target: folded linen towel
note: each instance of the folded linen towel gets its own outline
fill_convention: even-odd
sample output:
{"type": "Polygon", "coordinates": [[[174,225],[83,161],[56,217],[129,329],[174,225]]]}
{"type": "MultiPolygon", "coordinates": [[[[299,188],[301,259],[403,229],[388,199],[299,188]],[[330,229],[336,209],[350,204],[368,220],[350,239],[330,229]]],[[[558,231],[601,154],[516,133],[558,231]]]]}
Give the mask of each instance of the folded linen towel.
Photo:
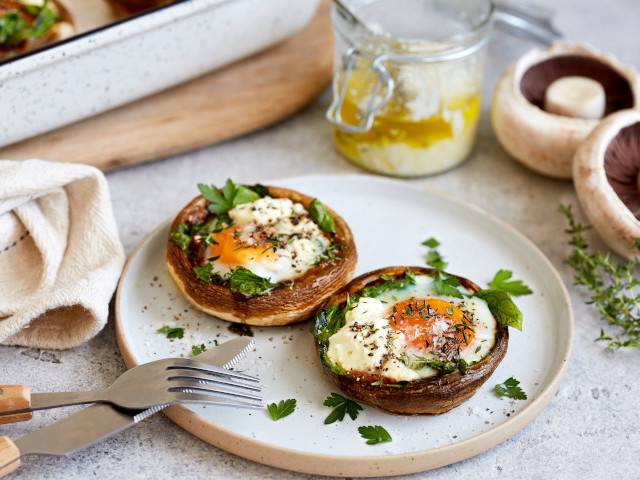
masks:
{"type": "Polygon", "coordinates": [[[106,180],[99,170],[86,165],[58,163],[38,160],[12,161],[0,160],[0,344],[62,349],[79,345],[96,335],[107,322],[109,302],[124,264],[124,251],[119,240],[106,180]]]}

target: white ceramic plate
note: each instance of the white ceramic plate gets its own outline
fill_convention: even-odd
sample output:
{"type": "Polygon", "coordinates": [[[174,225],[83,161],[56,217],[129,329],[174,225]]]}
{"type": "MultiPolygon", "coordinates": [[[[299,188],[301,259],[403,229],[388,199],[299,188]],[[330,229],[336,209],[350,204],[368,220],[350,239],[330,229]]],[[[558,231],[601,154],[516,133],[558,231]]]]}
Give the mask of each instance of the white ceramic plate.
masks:
{"type": "MultiPolygon", "coordinates": [[[[322,425],[330,409],[321,404],[329,393],[337,390],[322,374],[307,323],[281,328],[253,328],[257,347],[241,367],[262,378],[268,403],[295,397],[299,405],[293,415],[274,423],[263,411],[230,410],[219,407],[175,407],[166,414],[190,432],[223,449],[258,462],[302,472],[341,476],[397,475],[430,469],[471,457],[507,439],[533,419],[554,395],[570,353],[573,319],[567,292],[553,266],[531,242],[508,226],[476,208],[433,193],[412,189],[405,183],[366,176],[312,176],[274,182],[317,197],[337,211],[352,227],[359,254],[357,274],[388,265],[423,265],[425,250],[419,243],[432,235],[442,242],[440,250],[450,262],[448,270],[485,285],[499,268],[508,268],[531,287],[535,294],[516,299],[524,315],[524,332],[512,331],[507,356],[487,383],[468,402],[444,415],[432,417],[394,416],[367,406],[355,422],[349,419],[330,425],[322,425]],[[529,397],[524,402],[496,398],[491,388],[511,376],[518,377],[529,397]],[[383,425],[393,437],[393,442],[370,446],[357,434],[358,425],[383,425]]],[[[191,354],[191,346],[233,338],[227,323],[196,311],[182,298],[166,272],[164,260],[167,224],[152,233],[132,256],[120,282],[117,299],[117,336],[128,367],[164,357],[191,354]],[[182,326],[187,330],[184,339],[171,342],[155,331],[163,325],[182,326]]]]}

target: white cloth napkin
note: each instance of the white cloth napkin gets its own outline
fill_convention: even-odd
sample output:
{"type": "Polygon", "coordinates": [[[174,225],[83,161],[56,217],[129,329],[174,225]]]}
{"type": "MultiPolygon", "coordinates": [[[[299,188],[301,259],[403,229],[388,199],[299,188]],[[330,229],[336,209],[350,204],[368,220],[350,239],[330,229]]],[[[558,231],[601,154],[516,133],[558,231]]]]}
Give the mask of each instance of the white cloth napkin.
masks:
{"type": "Polygon", "coordinates": [[[124,251],[119,240],[106,180],[100,171],[91,166],[35,160],[14,161],[0,160],[0,343],[43,348],[64,349],[79,345],[96,335],[106,324],[108,316],[108,306],[124,263],[124,251]]]}

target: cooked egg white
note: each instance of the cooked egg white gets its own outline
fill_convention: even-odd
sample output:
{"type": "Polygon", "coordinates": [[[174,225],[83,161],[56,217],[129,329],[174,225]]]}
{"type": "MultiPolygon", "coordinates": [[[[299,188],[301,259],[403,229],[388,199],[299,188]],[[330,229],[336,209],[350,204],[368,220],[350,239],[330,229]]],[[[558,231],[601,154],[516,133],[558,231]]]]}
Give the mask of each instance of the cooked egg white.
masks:
{"type": "Polygon", "coordinates": [[[471,364],[484,358],[494,346],[498,326],[485,301],[474,297],[461,299],[434,295],[431,289],[433,278],[423,275],[416,277],[416,283],[404,289],[387,291],[377,298],[363,297],[345,316],[345,325],[330,337],[327,353],[330,360],[348,372],[370,373],[379,375],[393,381],[409,381],[436,376],[439,371],[419,363],[407,361],[413,359],[433,359],[454,361],[462,359],[471,364]]]}
{"type": "Polygon", "coordinates": [[[275,283],[294,279],[308,271],[329,246],[330,241],[309,216],[307,210],[299,203],[294,203],[290,199],[265,197],[252,202],[239,205],[227,212],[234,225],[213,235],[213,241],[207,248],[206,256],[219,274],[224,275],[240,265],[261,277],[266,278],[275,283]]]}

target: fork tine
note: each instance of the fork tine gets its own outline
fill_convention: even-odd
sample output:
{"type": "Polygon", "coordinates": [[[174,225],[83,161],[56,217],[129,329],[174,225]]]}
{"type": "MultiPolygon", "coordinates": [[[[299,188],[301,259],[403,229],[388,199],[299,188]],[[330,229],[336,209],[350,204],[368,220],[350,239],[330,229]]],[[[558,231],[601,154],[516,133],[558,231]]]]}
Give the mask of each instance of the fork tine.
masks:
{"type": "Polygon", "coordinates": [[[238,378],[253,382],[259,382],[259,378],[231,370],[218,367],[188,359],[176,359],[171,361],[171,364],[165,368],[168,370],[179,369],[187,369],[199,371],[212,375],[218,376],[222,375],[234,378],[238,378]]]}
{"type": "Polygon", "coordinates": [[[176,398],[180,403],[189,404],[199,404],[214,405],[231,406],[243,408],[261,409],[265,407],[261,401],[233,399],[220,397],[212,395],[208,395],[193,393],[182,393],[176,392],[176,398]]]}
{"type": "Polygon", "coordinates": [[[169,381],[180,380],[187,380],[198,381],[203,384],[218,385],[227,385],[238,388],[258,392],[262,391],[262,386],[258,383],[246,383],[237,379],[231,379],[223,377],[214,377],[196,370],[180,369],[171,369],[165,379],[169,381]]]}
{"type": "Polygon", "coordinates": [[[182,380],[169,388],[168,391],[171,392],[197,393],[202,394],[217,394],[230,397],[257,400],[262,400],[261,395],[246,393],[233,388],[222,386],[205,386],[201,383],[197,381],[182,380]]]}

